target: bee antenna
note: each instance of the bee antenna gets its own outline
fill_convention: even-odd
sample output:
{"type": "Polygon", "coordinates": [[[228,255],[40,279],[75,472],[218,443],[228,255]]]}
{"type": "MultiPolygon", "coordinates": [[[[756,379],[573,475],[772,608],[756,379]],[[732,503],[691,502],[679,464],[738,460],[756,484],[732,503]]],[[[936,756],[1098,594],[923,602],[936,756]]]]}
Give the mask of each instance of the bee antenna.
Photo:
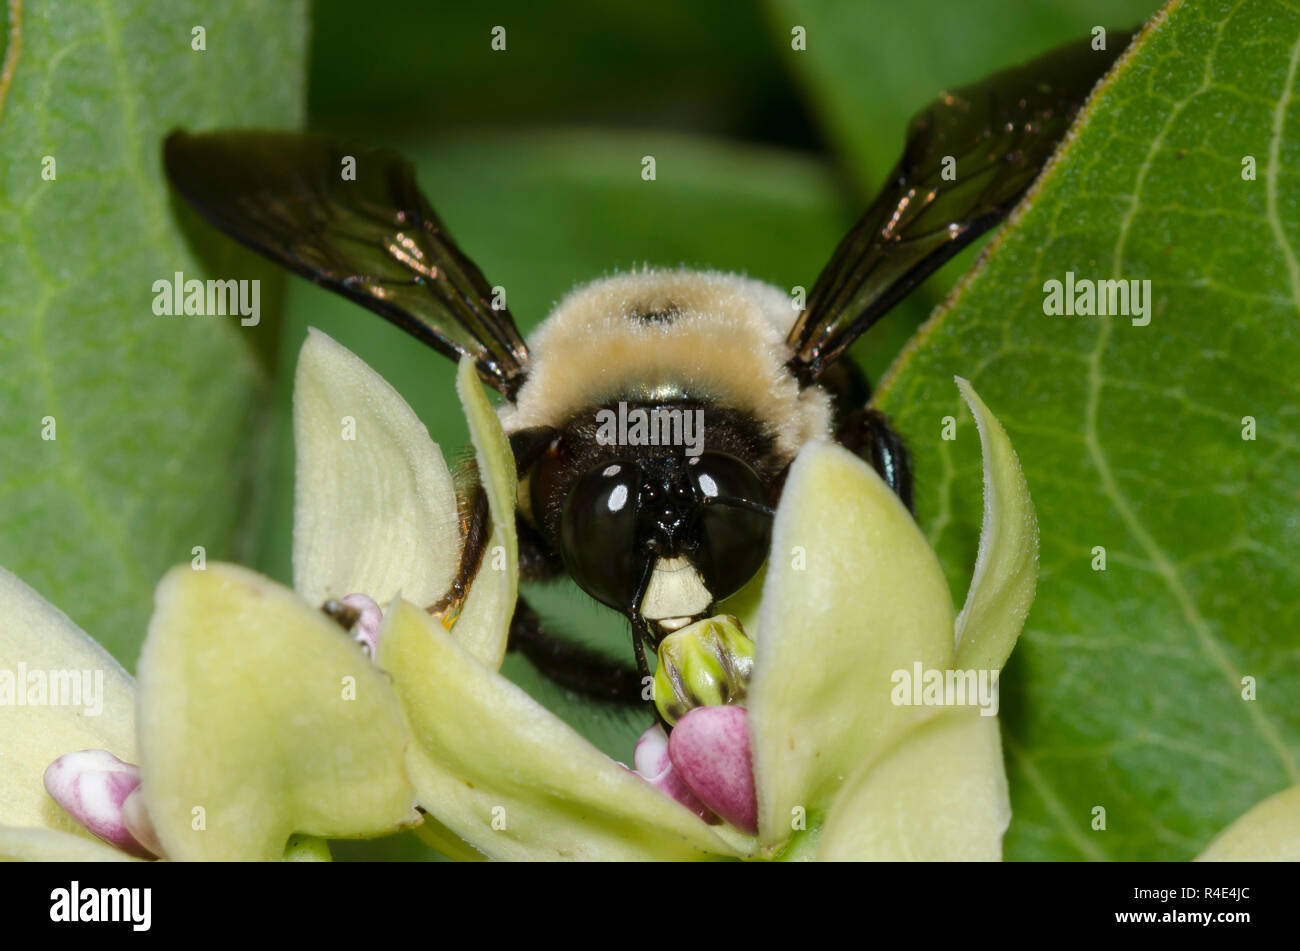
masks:
{"type": "Polygon", "coordinates": [[[744,498],[728,496],[704,496],[696,513],[696,517],[708,505],[720,505],[740,508],[760,513],[770,518],[775,516],[775,509],[771,507],[744,498]]]}

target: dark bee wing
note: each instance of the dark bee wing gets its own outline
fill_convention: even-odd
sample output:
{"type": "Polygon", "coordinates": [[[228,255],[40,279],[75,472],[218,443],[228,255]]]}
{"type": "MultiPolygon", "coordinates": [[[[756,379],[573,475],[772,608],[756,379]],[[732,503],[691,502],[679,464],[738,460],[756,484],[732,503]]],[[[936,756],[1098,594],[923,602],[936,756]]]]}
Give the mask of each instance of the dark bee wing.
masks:
{"type": "Polygon", "coordinates": [[[940,97],[911,121],[902,157],[867,212],[841,241],[813,287],[807,305],[788,334],[791,371],[805,384],[815,381],[852,342],[917,285],[961,249],[1008,214],[1038,176],[1095,85],[1128,44],[1131,32],[1110,33],[1105,51],[1092,51],[1089,41],[1073,44],[940,97]],[[943,179],[946,156],[955,159],[955,180],[943,179]]]}
{"type": "Polygon", "coordinates": [[[223,132],[194,135],[177,131],[168,136],[163,150],[166,173],[178,192],[215,226],[293,271],[368,308],[453,359],[466,354],[475,357],[480,377],[511,399],[523,381],[528,353],[507,309],[493,310],[491,288],[479,269],[460,251],[417,186],[411,164],[390,150],[358,150],[322,137],[276,132],[223,132]],[[344,176],[346,158],[355,159],[355,176],[344,176]]]}

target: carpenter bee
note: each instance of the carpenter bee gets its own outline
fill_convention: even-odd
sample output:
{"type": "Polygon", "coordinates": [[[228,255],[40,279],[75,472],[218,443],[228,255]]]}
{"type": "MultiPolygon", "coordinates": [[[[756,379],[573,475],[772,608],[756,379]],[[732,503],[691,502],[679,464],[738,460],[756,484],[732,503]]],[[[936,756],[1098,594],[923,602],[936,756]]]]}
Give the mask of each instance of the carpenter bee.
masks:
{"type": "MultiPolygon", "coordinates": [[[[525,580],[569,575],[590,595],[629,618],[637,669],[610,661],[545,629],[522,598],[513,618],[509,641],[552,680],[597,697],[636,701],[648,670],[645,654],[668,632],[708,615],[756,574],[767,557],[772,517],[788,466],[806,440],[833,439],[868,461],[911,509],[912,471],[905,445],[871,401],[867,379],[845,354],[851,343],[945,261],[1006,216],[1035,181],[1093,87],[1128,41],[1128,35],[1112,35],[1110,52],[1078,43],[939,98],[911,120],[901,159],[864,215],[840,242],[798,313],[785,291],[732,274],[654,269],[612,276],[580,287],[559,303],[525,344],[507,308],[494,306],[491,284],[456,244],[416,184],[412,165],[389,150],[363,151],[317,136],[259,132],[171,133],[164,145],[164,165],[173,185],[210,223],[305,278],[358,302],[448,357],[472,356],[481,378],[505,397],[499,413],[517,461],[519,554],[525,580]],[[355,175],[342,176],[345,156],[355,160],[355,175]]],[[[431,612],[455,611],[476,575],[489,534],[489,508],[481,485],[462,488],[462,547],[456,579],[431,612]]]]}

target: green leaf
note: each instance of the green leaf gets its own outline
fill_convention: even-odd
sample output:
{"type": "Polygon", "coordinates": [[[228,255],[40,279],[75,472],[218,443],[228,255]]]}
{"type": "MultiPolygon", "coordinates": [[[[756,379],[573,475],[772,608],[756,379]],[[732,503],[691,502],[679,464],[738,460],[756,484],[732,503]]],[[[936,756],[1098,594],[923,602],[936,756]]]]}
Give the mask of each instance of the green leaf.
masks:
{"type": "Polygon", "coordinates": [[[273,284],[262,288],[263,325],[244,328],[231,317],[163,317],[154,315],[152,283],[182,271],[187,278],[268,276],[271,271],[250,266],[231,243],[202,232],[202,247],[190,247],[176,220],[160,167],[160,140],[173,126],[296,125],[301,117],[306,4],[221,4],[121,0],[112,4],[24,4],[16,35],[4,48],[14,73],[0,104],[0,329],[0,504],[7,530],[0,537],[0,560],[131,665],[143,636],[153,587],[166,566],[191,559],[193,546],[204,546],[209,557],[234,556],[243,549],[241,514],[246,508],[265,374],[256,352],[275,340],[273,284]],[[206,50],[193,50],[193,27],[206,28],[206,50]],[[48,155],[53,161],[54,180],[42,178],[48,155]],[[55,439],[41,438],[50,416],[55,439]]]}
{"type": "Polygon", "coordinates": [[[1300,10],[1267,0],[1173,3],[1096,96],[1075,136],[981,269],[924,331],[882,386],[881,400],[914,449],[919,513],[955,592],[963,589],[974,561],[980,516],[979,441],[950,384],[955,373],[969,378],[1004,425],[1023,464],[1041,526],[1041,571],[1036,601],[1001,685],[1014,818],[1005,842],[1008,859],[1186,859],[1200,852],[1216,833],[1263,798],[1300,780],[1300,670],[1294,645],[1300,569],[1294,556],[1296,488],[1300,481],[1297,443],[1300,283],[1300,134],[1300,10]],[[1154,304],[1150,324],[1136,327],[1129,318],[1045,316],[1044,282],[1078,278],[1150,280],[1154,304]],[[940,437],[948,414],[959,420],[954,441],[940,437]],[[1242,180],[1245,155],[1259,163],[1256,180],[1242,180]],[[1256,419],[1257,438],[1242,439],[1246,416],[1256,419]],[[1105,831],[1093,830],[1097,807],[1105,809],[1105,831]]]}

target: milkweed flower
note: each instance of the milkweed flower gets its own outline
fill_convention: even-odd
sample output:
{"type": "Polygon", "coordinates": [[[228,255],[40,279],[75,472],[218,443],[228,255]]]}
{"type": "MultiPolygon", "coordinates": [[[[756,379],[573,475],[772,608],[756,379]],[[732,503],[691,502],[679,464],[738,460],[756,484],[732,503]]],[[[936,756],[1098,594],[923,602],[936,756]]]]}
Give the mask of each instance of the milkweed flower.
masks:
{"type": "Polygon", "coordinates": [[[328,857],[319,837],[375,836],[421,821],[403,764],[409,735],[400,705],[387,680],[319,609],[278,584],[235,566],[213,565],[204,570],[177,567],[160,582],[135,681],[88,635],[16,577],[0,568],[0,684],[13,669],[92,675],[101,686],[93,711],[61,702],[0,705],[0,856],[31,859],[108,860],[161,855],[173,859],[262,859],[328,857]]]}
{"type": "Polygon", "coordinates": [[[1300,862],[1300,784],[1280,791],[1262,801],[1219,833],[1197,857],[1196,861],[1275,861],[1300,862]]]}
{"type": "Polygon", "coordinates": [[[73,705],[58,703],[0,707],[0,857],[85,861],[153,857],[230,860],[328,857],[322,842],[295,833],[324,837],[374,836],[420,822],[402,763],[409,734],[399,704],[386,679],[328,618],[286,589],[244,569],[217,564],[201,572],[177,567],[162,580],[135,681],[96,643],[16,577],[0,568],[0,668],[17,663],[66,672],[103,672],[102,710],[94,716],[73,705]]]}
{"type": "MultiPolygon", "coordinates": [[[[458,381],[495,526],[488,546],[506,557],[480,571],[465,608],[450,629],[422,609],[441,592],[425,578],[441,556],[440,579],[451,577],[454,548],[431,552],[423,529],[405,534],[386,517],[380,524],[400,533],[385,546],[383,570],[360,564],[353,499],[380,499],[388,512],[415,510],[417,474],[441,486],[440,456],[400,397],[353,355],[320,333],[311,335],[300,359],[295,408],[299,476],[295,536],[295,587],[320,599],[361,591],[386,605],[375,660],[391,677],[413,733],[406,764],[422,808],[439,821],[424,828],[425,839],[454,855],[471,850],[497,859],[670,859],[716,857],[997,858],[1010,811],[996,720],[973,707],[939,708],[896,704],[893,676],[898,670],[977,668],[996,674],[1012,649],[1032,599],[1037,567],[1037,530],[1028,490],[1006,434],[965,380],[958,383],[975,416],[985,453],[985,520],[971,588],[957,616],[936,557],[909,513],[869,466],[836,444],[810,442],[793,463],[775,519],[772,552],[756,603],[735,607],[756,648],[743,721],[752,761],[755,822],[747,829],[704,821],[699,808],[661,791],[663,752],[653,741],[640,749],[635,762],[647,779],[615,762],[499,673],[517,588],[514,457],[468,360],[461,363],[458,381]],[[387,459],[384,490],[349,483],[372,478],[336,434],[339,419],[362,405],[390,430],[387,447],[403,447],[403,462],[387,459]],[[393,420],[404,420],[411,433],[398,435],[393,420]],[[323,492],[312,473],[329,473],[323,492]]],[[[736,711],[695,719],[729,726],[717,735],[735,735],[736,711]]],[[[452,518],[448,498],[428,524],[452,518]]],[[[723,743],[714,750],[719,762],[735,750],[723,743]]]]}
{"type": "MultiPolygon", "coordinates": [[[[2,750],[26,764],[0,789],[23,807],[0,810],[0,852],[51,856],[70,841],[85,852],[114,852],[88,835],[41,790],[44,768],[69,751],[99,748],[140,767],[139,792],[158,844],[169,858],[279,858],[290,835],[374,836],[415,823],[427,842],[454,857],[630,859],[751,858],[997,858],[1009,811],[996,719],[975,708],[897,704],[892,677],[900,670],[1001,669],[1033,598],[1037,533],[1028,492],[1006,435],[967,383],[958,383],[976,418],[985,454],[985,522],[970,592],[957,616],[936,558],[908,512],[872,469],[837,445],[810,442],[793,463],[775,520],[767,574],[729,605],[753,644],[753,667],[743,704],[694,706],[680,718],[679,731],[714,737],[716,758],[704,757],[695,781],[743,749],[750,769],[729,768],[729,782],[752,774],[752,807],[721,822],[611,759],[499,673],[518,585],[514,464],[509,445],[468,359],[456,378],[493,516],[487,556],[460,614],[448,626],[423,610],[445,590],[459,556],[454,484],[441,453],[404,400],[362,361],[323,334],[312,332],[302,350],[295,387],[296,462],[294,591],[233,565],[174,569],[160,585],[135,684],[113,664],[117,716],[96,731],[55,734],[7,719],[2,750]],[[374,654],[375,664],[318,609],[322,602],[350,598],[370,613],[359,632],[374,654]],[[384,609],[377,633],[371,603],[384,609]]],[[[7,588],[28,613],[4,628],[6,656],[46,641],[70,660],[90,654],[111,665],[107,655],[38,597],[7,588]]],[[[664,759],[653,743],[639,751],[633,765],[652,775],[664,759]]]]}

